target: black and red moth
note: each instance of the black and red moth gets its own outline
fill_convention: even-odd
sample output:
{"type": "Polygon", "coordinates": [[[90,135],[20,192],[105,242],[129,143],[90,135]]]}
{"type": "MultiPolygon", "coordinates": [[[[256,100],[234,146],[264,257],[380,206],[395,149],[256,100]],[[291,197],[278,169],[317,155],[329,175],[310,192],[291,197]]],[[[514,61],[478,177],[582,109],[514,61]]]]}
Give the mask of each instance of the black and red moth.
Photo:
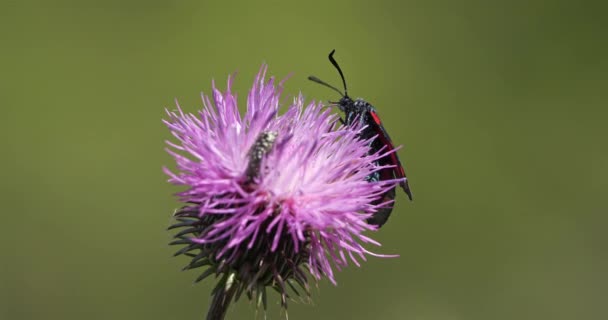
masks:
{"type": "MultiPolygon", "coordinates": [[[[379,181],[400,178],[404,179],[400,186],[412,201],[412,196],[404,169],[396,152],[394,146],[375,109],[371,104],[360,98],[353,100],[348,96],[346,82],[342,71],[335,59],[332,57],[336,50],[332,50],[328,57],[330,61],[338,71],[341,77],[345,93],[314,76],[309,76],[309,80],[313,81],[328,87],[338,92],[342,97],[336,104],[345,115],[341,121],[346,125],[350,125],[358,121],[367,126],[360,134],[360,138],[366,140],[375,137],[370,144],[370,153],[378,152],[381,148],[385,152],[392,152],[377,161],[376,166],[390,166],[380,170],[367,177],[367,181],[379,181]]],[[[381,197],[374,202],[375,205],[390,202],[376,212],[368,219],[368,223],[381,227],[388,219],[393,209],[393,202],[390,201],[395,199],[395,188],[392,188],[381,197]]]]}

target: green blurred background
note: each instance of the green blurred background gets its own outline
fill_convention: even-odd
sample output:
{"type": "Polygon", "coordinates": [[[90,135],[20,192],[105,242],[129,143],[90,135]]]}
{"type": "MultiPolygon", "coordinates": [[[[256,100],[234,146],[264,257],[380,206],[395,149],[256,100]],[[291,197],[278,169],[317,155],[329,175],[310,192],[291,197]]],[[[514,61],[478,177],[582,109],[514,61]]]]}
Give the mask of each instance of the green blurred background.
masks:
{"type": "MultiPolygon", "coordinates": [[[[235,86],[242,104],[260,63],[268,62],[271,73],[281,77],[294,72],[286,86],[284,102],[301,89],[308,99],[336,100],[335,92],[305,80],[310,73],[339,86],[338,76],[325,57],[335,47],[353,96],[361,96],[376,105],[395,143],[406,145],[399,153],[406,166],[416,200],[410,204],[402,193],[390,222],[374,236],[385,245],[376,251],[401,254],[399,259],[372,258],[360,268],[351,267],[337,275],[338,287],[324,281],[313,291],[314,305],[291,303],[289,319],[608,319],[607,183],[608,173],[607,127],[608,51],[606,9],[599,1],[354,1],[350,2],[300,1],[43,1],[37,2],[4,0],[0,6],[1,202],[0,319],[202,319],[208,304],[212,281],[192,286],[196,272],[179,272],[187,260],[171,257],[169,225],[173,209],[179,205],[171,195],[180,189],[168,185],[160,167],[173,164],[162,148],[169,135],[160,120],[177,97],[189,112],[201,107],[199,91],[208,92],[213,77],[223,88],[227,73],[239,71],[235,86]]],[[[243,300],[230,310],[229,319],[255,319],[255,307],[243,300]]],[[[274,294],[267,318],[282,319],[274,294]]]]}

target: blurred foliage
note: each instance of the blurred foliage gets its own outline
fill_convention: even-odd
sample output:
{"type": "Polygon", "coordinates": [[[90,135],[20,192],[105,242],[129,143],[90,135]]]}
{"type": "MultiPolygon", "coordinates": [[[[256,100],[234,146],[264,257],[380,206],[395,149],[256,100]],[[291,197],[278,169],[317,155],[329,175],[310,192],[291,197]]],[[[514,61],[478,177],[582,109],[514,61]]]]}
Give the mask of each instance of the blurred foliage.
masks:
{"type": "MultiPolygon", "coordinates": [[[[395,143],[405,145],[399,154],[405,163],[416,200],[410,204],[402,193],[388,225],[373,236],[385,245],[375,252],[401,254],[399,259],[372,258],[360,268],[352,267],[339,274],[337,288],[324,280],[314,292],[314,305],[291,303],[289,319],[606,319],[608,251],[606,190],[608,174],[607,125],[608,51],[606,9],[600,1],[272,1],[3,1],[0,5],[0,104],[2,108],[1,145],[2,257],[0,261],[0,319],[200,319],[207,309],[212,281],[192,286],[196,273],[179,271],[185,260],[171,257],[169,225],[178,189],[167,184],[160,167],[173,164],[163,149],[169,133],[160,121],[165,107],[173,108],[175,96],[189,112],[201,107],[199,91],[209,92],[212,78],[223,88],[227,74],[239,71],[235,86],[242,104],[259,64],[267,62],[272,73],[282,78],[293,72],[285,91],[284,103],[301,90],[309,100],[337,100],[335,92],[305,80],[310,73],[339,86],[339,78],[325,57],[333,47],[346,75],[351,95],[364,97],[376,106],[395,143]]],[[[254,319],[254,307],[243,300],[230,310],[229,319],[254,319]]],[[[268,313],[270,319],[285,317],[274,303],[268,313]]]]}

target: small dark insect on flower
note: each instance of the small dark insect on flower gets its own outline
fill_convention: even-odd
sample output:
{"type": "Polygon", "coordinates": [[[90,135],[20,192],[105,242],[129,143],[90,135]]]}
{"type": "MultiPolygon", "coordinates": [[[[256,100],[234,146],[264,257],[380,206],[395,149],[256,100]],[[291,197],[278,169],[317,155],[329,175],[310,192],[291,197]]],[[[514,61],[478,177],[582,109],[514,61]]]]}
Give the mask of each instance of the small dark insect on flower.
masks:
{"type": "MultiPolygon", "coordinates": [[[[370,141],[370,153],[386,152],[384,156],[377,160],[376,163],[380,169],[370,174],[367,178],[370,182],[399,179],[399,184],[412,201],[412,195],[405,172],[397,153],[398,148],[395,148],[375,109],[371,104],[360,98],[353,100],[348,96],[346,82],[342,71],[335,59],[332,57],[336,50],[332,50],[328,58],[338,71],[341,77],[344,88],[344,93],[335,87],[313,76],[309,76],[309,80],[313,81],[328,87],[338,92],[342,97],[339,102],[334,102],[345,115],[344,119],[340,120],[347,126],[355,125],[359,127],[364,127],[359,134],[361,139],[370,141]]],[[[387,190],[381,198],[374,200],[374,204],[381,208],[368,219],[369,223],[380,227],[386,223],[393,209],[395,194],[395,187],[387,190]]]]}
{"type": "Polygon", "coordinates": [[[204,108],[196,114],[185,114],[178,105],[177,111],[167,111],[168,119],[164,121],[178,143],[168,142],[168,152],[176,159],[176,171],[165,170],[171,183],[187,187],[177,195],[186,204],[173,215],[177,221],[170,229],[179,229],[172,244],[184,246],[174,255],[186,255],[192,260],[184,269],[204,268],[196,282],[213,275],[219,279],[213,293],[207,319],[223,319],[230,302],[238,300],[243,294],[265,308],[267,303],[266,288],[272,288],[279,293],[283,308],[292,296],[309,299],[309,274],[315,281],[325,277],[335,284],[334,270],[340,270],[351,261],[356,265],[368,255],[387,257],[372,253],[363,246],[367,243],[380,245],[363,233],[377,229],[365,221],[384,206],[378,200],[400,183],[398,179],[369,181],[368,177],[385,169],[377,164],[390,153],[379,150],[370,151],[371,138],[362,139],[363,127],[357,124],[340,125],[331,110],[319,104],[311,103],[305,107],[301,94],[293,100],[284,114],[278,114],[282,83],[276,87],[274,79],[265,80],[266,66],[262,66],[247,97],[247,110],[242,117],[237,109],[237,97],[231,92],[232,80],[229,76],[226,92],[221,92],[213,86],[213,102],[203,94],[204,108]]]}

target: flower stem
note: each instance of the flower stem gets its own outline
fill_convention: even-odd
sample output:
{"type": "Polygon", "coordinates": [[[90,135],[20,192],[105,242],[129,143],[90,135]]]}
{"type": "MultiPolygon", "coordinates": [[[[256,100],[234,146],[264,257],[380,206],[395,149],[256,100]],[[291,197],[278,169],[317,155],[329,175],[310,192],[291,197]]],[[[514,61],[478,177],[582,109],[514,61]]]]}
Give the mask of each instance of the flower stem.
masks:
{"type": "Polygon", "coordinates": [[[238,285],[234,285],[231,281],[222,280],[213,292],[211,304],[206,317],[207,320],[224,320],[228,308],[237,290],[238,285]]]}

